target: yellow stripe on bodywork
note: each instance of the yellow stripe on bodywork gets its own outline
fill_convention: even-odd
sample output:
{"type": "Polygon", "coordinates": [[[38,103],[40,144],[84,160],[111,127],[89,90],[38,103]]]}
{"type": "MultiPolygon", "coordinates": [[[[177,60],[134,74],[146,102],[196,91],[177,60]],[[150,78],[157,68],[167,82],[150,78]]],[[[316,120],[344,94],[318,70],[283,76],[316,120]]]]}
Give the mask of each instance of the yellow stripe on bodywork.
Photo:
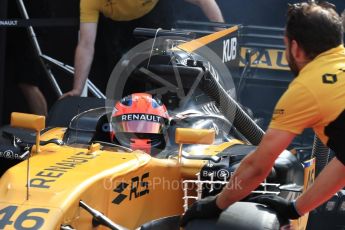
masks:
{"type": "Polygon", "coordinates": [[[193,52],[201,47],[206,45],[214,41],[238,30],[239,28],[238,26],[234,26],[234,27],[220,31],[217,32],[200,38],[177,46],[178,48],[190,53],[193,52]]]}

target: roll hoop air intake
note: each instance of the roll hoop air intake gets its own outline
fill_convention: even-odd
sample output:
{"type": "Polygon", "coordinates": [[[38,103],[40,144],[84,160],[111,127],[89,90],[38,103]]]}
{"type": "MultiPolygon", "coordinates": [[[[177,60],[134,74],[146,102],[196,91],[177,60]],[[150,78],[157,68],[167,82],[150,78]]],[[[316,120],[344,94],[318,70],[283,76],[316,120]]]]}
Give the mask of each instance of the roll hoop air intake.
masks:
{"type": "Polygon", "coordinates": [[[254,145],[258,145],[260,142],[264,134],[264,132],[251,118],[241,107],[225,90],[215,78],[208,72],[204,76],[204,84],[202,84],[203,91],[213,100],[218,108],[228,120],[232,122],[234,126],[240,133],[244,135],[249,142],[254,145]]]}

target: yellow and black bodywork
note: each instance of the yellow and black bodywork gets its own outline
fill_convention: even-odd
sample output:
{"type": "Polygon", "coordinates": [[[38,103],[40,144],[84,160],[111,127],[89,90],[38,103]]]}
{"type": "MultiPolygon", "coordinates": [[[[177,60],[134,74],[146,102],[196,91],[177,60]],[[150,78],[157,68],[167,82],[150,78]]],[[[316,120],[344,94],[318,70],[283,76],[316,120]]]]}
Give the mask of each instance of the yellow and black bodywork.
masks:
{"type": "MultiPolygon", "coordinates": [[[[176,133],[175,141],[181,146],[170,154],[159,157],[154,157],[140,151],[130,151],[123,147],[95,141],[93,137],[96,128],[91,133],[82,128],[76,130],[73,124],[83,124],[80,119],[75,118],[71,122],[69,127],[57,127],[46,129],[40,132],[44,127],[44,118],[35,116],[15,113],[11,121],[12,126],[33,129],[36,133],[36,140],[29,154],[21,162],[10,168],[0,178],[0,229],[107,229],[80,205],[81,201],[99,212],[118,225],[128,229],[135,229],[148,222],[170,216],[180,216],[183,212],[185,194],[183,190],[183,181],[200,179],[204,173],[214,169],[213,163],[208,160],[212,157],[222,158],[225,163],[223,169],[235,170],[241,159],[256,147],[234,138],[212,144],[212,132],[192,129],[185,129],[176,133]],[[204,144],[202,148],[198,145],[194,148],[183,148],[183,144],[204,144]],[[235,159],[234,165],[230,160],[235,159]],[[187,152],[182,155],[182,150],[187,152]]],[[[239,57],[235,54],[240,54],[237,39],[233,34],[238,32],[238,26],[216,33],[197,40],[183,44],[177,48],[189,53],[196,51],[206,45],[217,52],[224,63],[230,68],[240,64],[239,57]]],[[[304,166],[292,153],[285,151],[277,161],[272,173],[273,177],[270,182],[281,185],[291,185],[296,184],[305,189],[314,179],[314,161],[307,162],[304,166]]],[[[296,229],[306,229],[307,215],[292,223],[296,229]]],[[[295,198],[302,192],[285,189],[280,195],[289,199],[295,198]]],[[[189,192],[193,193],[197,192],[197,186],[192,186],[189,192]]],[[[81,116],[89,120],[86,113],[81,116]]],[[[209,191],[202,191],[204,196],[209,191]]],[[[95,126],[100,127],[97,120],[95,126]]],[[[96,111],[93,117],[100,112],[96,111]]],[[[234,127],[237,122],[235,118],[234,127]]]]}
{"type": "MultiPolygon", "coordinates": [[[[208,162],[204,160],[189,160],[175,155],[165,159],[157,159],[141,151],[127,152],[120,149],[116,151],[104,150],[100,143],[91,144],[88,148],[73,146],[51,144],[40,146],[40,152],[36,152],[38,145],[32,148],[31,157],[11,168],[0,179],[0,229],[59,229],[63,226],[68,226],[74,229],[94,229],[91,215],[79,206],[79,201],[83,201],[109,218],[114,222],[128,229],[134,229],[149,221],[169,216],[179,215],[183,214],[183,198],[182,181],[186,179],[193,179],[208,162]]],[[[217,145],[209,145],[189,153],[200,155],[216,155],[220,152],[242,144],[238,139],[217,145]]],[[[37,131],[40,126],[36,124],[31,115],[15,114],[12,123],[20,127],[32,128],[37,131]],[[21,120],[19,123],[15,121],[19,116],[21,120]]],[[[67,128],[54,128],[45,132],[39,137],[41,142],[56,139],[62,140],[67,128]]],[[[195,143],[194,136],[200,135],[200,130],[187,129],[176,137],[180,145],[185,139],[188,143],[195,143]]],[[[305,186],[313,180],[313,160],[305,168],[304,182],[305,186]]],[[[307,217],[303,217],[295,223],[298,229],[305,229],[307,217]]],[[[202,143],[212,142],[212,135],[207,131],[202,143]]],[[[99,224],[98,229],[106,228],[99,224]]]]}

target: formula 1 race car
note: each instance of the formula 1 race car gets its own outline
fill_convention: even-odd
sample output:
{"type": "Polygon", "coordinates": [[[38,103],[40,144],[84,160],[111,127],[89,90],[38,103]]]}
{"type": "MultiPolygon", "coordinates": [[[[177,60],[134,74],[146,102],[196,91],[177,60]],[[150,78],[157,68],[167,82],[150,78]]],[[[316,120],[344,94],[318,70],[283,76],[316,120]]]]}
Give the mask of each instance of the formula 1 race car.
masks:
{"type": "MultiPolygon", "coordinates": [[[[186,42],[181,40],[162,38],[163,48],[151,49],[140,52],[135,51],[135,57],[124,56],[119,66],[129,72],[128,81],[111,80],[107,95],[112,100],[105,100],[90,98],[67,98],[57,103],[45,122],[45,117],[18,113],[12,113],[11,125],[2,128],[1,157],[4,172],[0,180],[0,229],[173,229],[178,229],[179,218],[192,202],[203,197],[219,193],[243,158],[258,145],[264,133],[245,109],[232,98],[230,89],[224,89],[229,79],[222,79],[224,67],[218,65],[216,60],[205,60],[203,48],[221,45],[220,49],[224,52],[222,62],[229,66],[236,65],[236,54],[238,47],[235,34],[238,28],[234,27],[199,39],[186,42]],[[154,106],[166,105],[169,113],[169,119],[164,148],[154,154],[149,154],[140,149],[134,150],[118,138],[119,126],[113,127],[114,113],[120,110],[114,104],[130,105],[134,102],[123,96],[145,91],[159,96],[154,106]],[[120,93],[118,88],[112,90],[112,86],[118,87],[122,83],[124,91],[120,93]],[[140,58],[145,52],[149,54],[149,58],[140,58]],[[155,58],[151,58],[152,52],[157,54],[155,58]],[[151,76],[145,78],[148,70],[151,76]],[[173,42],[179,45],[170,46],[173,42]]],[[[273,194],[289,199],[294,199],[314,181],[314,159],[301,163],[297,156],[285,150],[276,161],[269,176],[249,197],[253,197],[262,194],[273,194]]],[[[186,229],[278,229],[290,223],[277,215],[275,211],[263,205],[249,202],[237,202],[222,213],[218,220],[197,220],[190,223],[186,229]]],[[[296,221],[290,221],[296,229],[306,229],[308,214],[296,221]]],[[[139,119],[148,122],[154,118],[144,117],[139,119]]],[[[134,118],[126,116],[127,125],[134,118]]],[[[116,66],[114,73],[120,73],[116,66]]],[[[135,123],[137,127],[132,128],[145,127],[135,123]]]]}

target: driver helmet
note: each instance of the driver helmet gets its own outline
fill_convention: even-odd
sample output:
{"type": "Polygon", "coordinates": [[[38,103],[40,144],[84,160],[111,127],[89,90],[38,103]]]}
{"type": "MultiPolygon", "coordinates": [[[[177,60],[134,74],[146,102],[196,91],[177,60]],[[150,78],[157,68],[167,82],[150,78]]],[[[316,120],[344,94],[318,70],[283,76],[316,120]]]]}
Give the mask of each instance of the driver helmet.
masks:
{"type": "Polygon", "coordinates": [[[167,141],[167,130],[169,123],[169,116],[165,105],[158,99],[147,93],[135,93],[125,97],[118,102],[116,104],[111,117],[111,124],[112,128],[111,137],[112,142],[116,142],[121,145],[135,150],[139,149],[151,155],[155,155],[164,149],[167,141]]]}

